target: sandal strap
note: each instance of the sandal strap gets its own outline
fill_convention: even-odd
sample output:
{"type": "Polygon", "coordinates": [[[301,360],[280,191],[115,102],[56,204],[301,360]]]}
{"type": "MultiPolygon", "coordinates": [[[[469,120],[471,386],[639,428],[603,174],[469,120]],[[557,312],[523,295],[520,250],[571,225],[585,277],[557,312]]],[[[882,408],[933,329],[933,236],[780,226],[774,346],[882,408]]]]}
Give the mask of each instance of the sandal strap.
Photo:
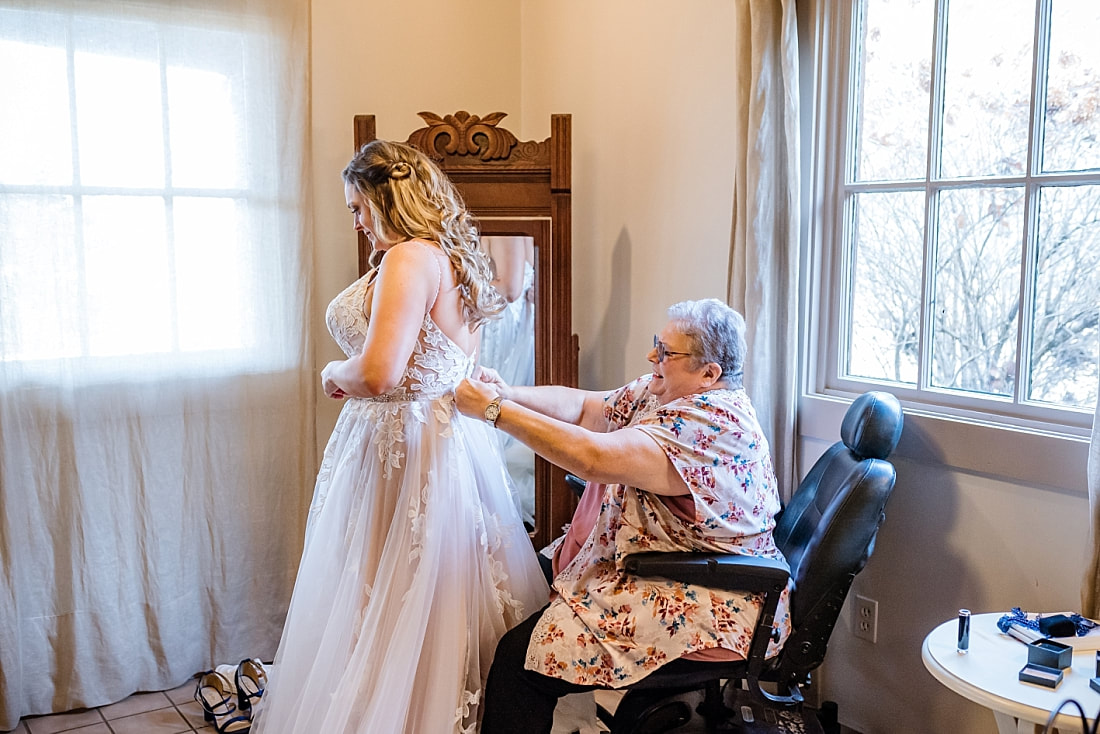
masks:
{"type": "Polygon", "coordinates": [[[214,671],[208,671],[201,676],[193,698],[199,702],[203,709],[211,714],[225,716],[236,710],[236,706],[232,702],[232,695],[230,691],[230,683],[224,676],[214,671]],[[221,699],[212,704],[202,692],[206,690],[211,690],[217,693],[221,699]]]}

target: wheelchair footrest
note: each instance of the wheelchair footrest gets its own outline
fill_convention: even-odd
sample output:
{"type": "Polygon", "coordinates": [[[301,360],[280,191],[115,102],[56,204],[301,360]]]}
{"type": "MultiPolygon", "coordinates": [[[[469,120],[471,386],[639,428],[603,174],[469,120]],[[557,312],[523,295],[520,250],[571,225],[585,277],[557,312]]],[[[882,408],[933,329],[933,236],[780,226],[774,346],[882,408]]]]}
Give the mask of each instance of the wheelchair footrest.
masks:
{"type": "Polygon", "coordinates": [[[744,734],[824,734],[823,727],[814,713],[805,709],[801,705],[789,708],[778,705],[771,705],[757,696],[750,695],[748,691],[737,690],[732,702],[727,699],[727,703],[734,709],[733,719],[735,730],[744,734]]]}

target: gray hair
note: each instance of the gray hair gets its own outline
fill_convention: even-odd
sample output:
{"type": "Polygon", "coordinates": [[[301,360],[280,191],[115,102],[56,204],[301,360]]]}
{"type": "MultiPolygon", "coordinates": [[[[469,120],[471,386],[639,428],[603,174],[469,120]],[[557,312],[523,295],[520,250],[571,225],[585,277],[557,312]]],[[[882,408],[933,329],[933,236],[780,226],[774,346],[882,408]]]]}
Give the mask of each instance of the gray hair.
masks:
{"type": "Polygon", "coordinates": [[[722,378],[733,389],[742,388],[744,363],[747,350],[745,335],[746,324],[742,315],[722,301],[712,298],[699,300],[679,302],[668,308],[668,316],[673,326],[690,340],[691,352],[698,365],[714,362],[722,369],[722,378]]]}

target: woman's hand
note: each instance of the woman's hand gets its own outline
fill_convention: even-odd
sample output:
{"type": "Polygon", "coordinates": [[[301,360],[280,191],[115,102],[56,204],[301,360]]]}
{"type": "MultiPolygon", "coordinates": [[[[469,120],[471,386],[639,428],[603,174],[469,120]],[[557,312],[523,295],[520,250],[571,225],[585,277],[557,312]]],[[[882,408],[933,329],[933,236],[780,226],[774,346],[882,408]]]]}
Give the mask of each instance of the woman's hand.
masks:
{"type": "Polygon", "coordinates": [[[346,397],[346,393],[333,380],[333,372],[338,366],[342,364],[342,361],[334,361],[327,364],[321,373],[322,388],[327,397],[334,399],[342,399],[346,397]]]}
{"type": "Polygon", "coordinates": [[[480,382],[489,384],[494,386],[498,394],[505,395],[509,386],[506,383],[495,369],[479,365],[475,369],[472,379],[480,382]]]}
{"type": "Polygon", "coordinates": [[[460,413],[469,417],[483,419],[486,406],[500,394],[493,384],[468,378],[459,383],[455,390],[455,404],[460,413]]]}

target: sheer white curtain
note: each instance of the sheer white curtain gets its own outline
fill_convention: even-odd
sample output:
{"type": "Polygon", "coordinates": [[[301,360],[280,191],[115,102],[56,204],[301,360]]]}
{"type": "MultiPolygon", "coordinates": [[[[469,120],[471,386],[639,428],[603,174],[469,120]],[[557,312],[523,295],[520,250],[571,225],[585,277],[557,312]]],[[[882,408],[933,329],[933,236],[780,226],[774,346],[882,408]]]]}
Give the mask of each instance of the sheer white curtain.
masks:
{"type": "Polygon", "coordinates": [[[172,688],[213,664],[274,655],[296,568],[314,472],[313,381],[307,332],[311,251],[307,184],[308,3],[301,0],[0,1],[0,368],[0,729],[12,729],[22,716],[107,704],[137,691],[172,688]]]}
{"type": "Polygon", "coordinates": [[[799,145],[798,140],[798,50],[794,0],[737,0],[738,18],[734,42],[740,53],[735,82],[739,113],[733,120],[733,133],[738,144],[735,160],[734,214],[730,262],[729,304],[743,313],[747,322],[748,358],[745,371],[746,386],[770,442],[781,487],[786,497],[794,486],[795,411],[797,396],[797,330],[799,145]]]}

